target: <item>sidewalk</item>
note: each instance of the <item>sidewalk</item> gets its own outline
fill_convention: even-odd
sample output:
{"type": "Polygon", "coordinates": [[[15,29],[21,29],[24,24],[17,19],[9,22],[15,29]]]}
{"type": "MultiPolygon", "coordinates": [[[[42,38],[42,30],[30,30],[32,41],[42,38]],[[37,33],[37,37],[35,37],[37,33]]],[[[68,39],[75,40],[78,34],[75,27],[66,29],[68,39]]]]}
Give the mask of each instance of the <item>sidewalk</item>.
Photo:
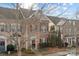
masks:
{"type": "Polygon", "coordinates": [[[65,56],[70,52],[66,51],[60,51],[62,52],[58,52],[46,55],[47,56],[65,56]]]}
{"type": "Polygon", "coordinates": [[[68,51],[68,49],[64,48],[48,48],[48,50],[39,51],[41,55],[46,55],[56,53],[64,51],[68,51]]]}
{"type": "Polygon", "coordinates": [[[46,56],[76,56],[76,52],[75,47],[74,49],[70,49],[63,51],[61,51],[49,54],[45,55],[46,56]]]}

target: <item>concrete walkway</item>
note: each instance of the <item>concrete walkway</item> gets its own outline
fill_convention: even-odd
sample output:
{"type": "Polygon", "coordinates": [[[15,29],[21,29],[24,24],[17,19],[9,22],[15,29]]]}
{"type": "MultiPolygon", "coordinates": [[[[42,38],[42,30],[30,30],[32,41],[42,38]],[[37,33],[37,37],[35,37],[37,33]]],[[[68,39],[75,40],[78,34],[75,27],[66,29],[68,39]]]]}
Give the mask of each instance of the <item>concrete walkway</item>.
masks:
{"type": "Polygon", "coordinates": [[[67,51],[58,52],[54,53],[45,55],[46,56],[69,56],[67,55],[72,56],[76,56],[76,49],[70,49],[67,51]]]}
{"type": "Polygon", "coordinates": [[[59,52],[46,55],[47,56],[63,56],[68,54],[68,51],[62,51],[64,52],[59,52]]]}

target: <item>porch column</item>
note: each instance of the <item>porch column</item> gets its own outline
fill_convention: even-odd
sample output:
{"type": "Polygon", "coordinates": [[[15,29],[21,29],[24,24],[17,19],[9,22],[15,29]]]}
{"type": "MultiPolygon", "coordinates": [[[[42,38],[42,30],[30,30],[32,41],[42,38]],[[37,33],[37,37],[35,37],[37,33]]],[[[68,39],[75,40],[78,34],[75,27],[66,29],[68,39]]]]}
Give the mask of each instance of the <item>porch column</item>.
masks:
{"type": "Polygon", "coordinates": [[[68,41],[68,37],[67,40],[68,44],[69,42],[68,41]]]}
{"type": "Polygon", "coordinates": [[[73,42],[72,36],[71,38],[71,47],[73,45],[72,40],[73,42]]]}
{"type": "Polygon", "coordinates": [[[38,40],[36,38],[35,43],[35,50],[39,49],[38,48],[38,40]]]}
{"type": "Polygon", "coordinates": [[[26,29],[25,36],[25,42],[26,40],[25,44],[26,42],[25,47],[27,50],[29,47],[29,43],[30,45],[29,41],[30,37],[29,39],[29,33],[28,35],[29,29],[28,25],[26,25],[26,29]]]}
{"type": "Polygon", "coordinates": [[[25,48],[28,49],[28,40],[26,40],[26,43],[25,48]]]}
{"type": "Polygon", "coordinates": [[[29,43],[30,45],[28,36],[29,35],[25,34],[26,35],[25,40],[25,48],[28,49],[29,47],[29,43]]]}
{"type": "Polygon", "coordinates": [[[67,37],[68,48],[69,47],[70,47],[69,37],[67,37]]]}
{"type": "Polygon", "coordinates": [[[7,40],[5,38],[5,51],[7,51],[7,40]]]}

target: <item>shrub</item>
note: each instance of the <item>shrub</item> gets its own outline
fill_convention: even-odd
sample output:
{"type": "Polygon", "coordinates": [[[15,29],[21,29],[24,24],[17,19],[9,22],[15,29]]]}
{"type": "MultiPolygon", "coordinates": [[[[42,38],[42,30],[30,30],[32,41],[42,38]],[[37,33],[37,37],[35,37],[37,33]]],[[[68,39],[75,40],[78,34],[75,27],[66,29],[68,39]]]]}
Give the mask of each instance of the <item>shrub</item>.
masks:
{"type": "Polygon", "coordinates": [[[7,45],[7,51],[15,51],[15,46],[11,44],[7,45]]]}
{"type": "Polygon", "coordinates": [[[28,54],[34,54],[34,53],[31,49],[27,49],[26,52],[28,54]]]}
{"type": "Polygon", "coordinates": [[[22,48],[21,50],[22,52],[26,52],[26,48],[22,48]]]}
{"type": "Polygon", "coordinates": [[[39,48],[44,48],[48,47],[48,45],[45,41],[45,43],[39,43],[39,48]]]}
{"type": "Polygon", "coordinates": [[[71,46],[75,48],[76,46],[75,45],[71,46]]]}
{"type": "Polygon", "coordinates": [[[34,52],[30,49],[25,50],[27,49],[26,48],[22,48],[21,51],[27,54],[34,54],[34,52]]]}

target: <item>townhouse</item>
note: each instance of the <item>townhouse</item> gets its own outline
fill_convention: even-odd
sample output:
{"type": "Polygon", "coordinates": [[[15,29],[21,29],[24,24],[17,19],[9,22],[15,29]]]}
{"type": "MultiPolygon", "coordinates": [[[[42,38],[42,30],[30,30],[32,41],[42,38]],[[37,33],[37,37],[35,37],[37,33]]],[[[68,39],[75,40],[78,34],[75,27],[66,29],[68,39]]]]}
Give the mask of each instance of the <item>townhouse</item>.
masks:
{"type": "Polygon", "coordinates": [[[21,14],[20,13],[19,18],[18,20],[16,13],[17,15],[17,11],[15,9],[1,8],[0,9],[0,51],[6,51],[7,50],[7,46],[8,44],[12,44],[17,45],[19,39],[21,49],[22,48],[26,48],[27,50],[30,46],[32,49],[38,49],[39,47],[39,43],[43,42],[41,43],[43,43],[47,41],[47,39],[49,28],[49,18],[42,14],[42,12],[40,10],[36,12],[32,11],[31,10],[29,15],[29,10],[22,9],[22,13],[23,12],[25,17],[27,18],[23,19],[21,14]]]}

